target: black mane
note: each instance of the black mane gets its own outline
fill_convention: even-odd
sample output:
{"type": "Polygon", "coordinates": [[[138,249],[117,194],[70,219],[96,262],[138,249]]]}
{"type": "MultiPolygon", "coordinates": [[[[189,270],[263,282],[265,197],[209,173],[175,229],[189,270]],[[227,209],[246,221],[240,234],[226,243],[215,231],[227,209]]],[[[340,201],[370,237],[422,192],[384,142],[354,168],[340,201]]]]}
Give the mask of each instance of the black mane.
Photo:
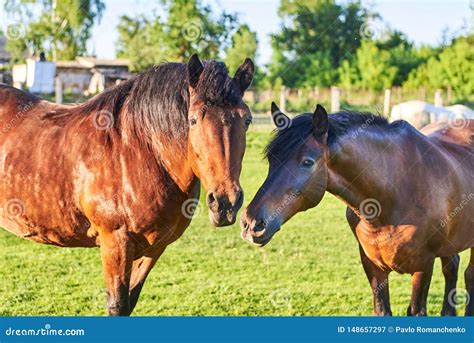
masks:
{"type": "MultiPolygon", "coordinates": [[[[312,113],[304,113],[293,118],[289,127],[281,130],[276,130],[273,138],[264,151],[266,158],[270,161],[275,161],[283,162],[289,158],[295,150],[302,146],[313,130],[311,128],[312,117],[312,113]]],[[[337,113],[329,114],[328,145],[332,146],[336,141],[349,133],[353,133],[357,130],[362,130],[367,127],[375,127],[387,128],[391,125],[386,119],[378,115],[370,113],[353,112],[347,111],[342,111],[337,113]]]]}
{"type": "MultiPolygon", "coordinates": [[[[105,91],[78,107],[79,111],[86,114],[102,111],[110,112],[115,120],[116,126],[121,125],[120,129],[132,132],[141,140],[151,139],[158,136],[180,144],[180,139],[187,136],[188,127],[189,93],[188,89],[189,83],[186,64],[178,63],[163,63],[135,76],[131,79],[105,91]]],[[[203,62],[204,69],[195,88],[196,94],[200,99],[208,104],[220,106],[226,106],[236,104],[240,101],[242,95],[233,79],[228,75],[228,71],[224,63],[213,61],[203,62]]]]}

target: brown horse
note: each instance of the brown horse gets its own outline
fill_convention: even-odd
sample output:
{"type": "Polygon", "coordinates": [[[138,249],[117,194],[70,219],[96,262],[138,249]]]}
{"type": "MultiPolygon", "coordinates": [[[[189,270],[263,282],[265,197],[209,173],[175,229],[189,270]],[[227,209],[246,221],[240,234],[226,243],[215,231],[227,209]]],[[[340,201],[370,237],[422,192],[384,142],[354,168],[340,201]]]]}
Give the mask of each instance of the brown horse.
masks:
{"type": "MultiPolygon", "coordinates": [[[[243,238],[258,245],[265,245],[287,220],[297,213],[318,205],[327,190],[347,204],[347,220],[359,243],[362,263],[372,288],[374,300],[374,313],[378,315],[390,315],[388,276],[391,271],[412,274],[412,296],[407,315],[427,315],[426,303],[435,257],[441,257],[446,281],[445,297],[442,314],[455,315],[454,297],[459,259],[457,252],[474,247],[474,121],[464,120],[439,125],[425,130],[426,135],[418,131],[405,121],[397,121],[391,124],[381,117],[370,114],[342,112],[328,116],[324,108],[318,105],[314,114],[303,114],[291,120],[273,105],[272,110],[275,123],[282,127],[265,151],[270,164],[268,177],[242,215],[241,222],[243,238]]],[[[465,274],[468,299],[466,314],[474,314],[474,258],[471,249],[471,259],[465,274]]]]}
{"type": "Polygon", "coordinates": [[[0,86],[0,163],[1,177],[0,184],[1,226],[21,237],[38,242],[64,247],[100,247],[108,299],[109,315],[129,315],[135,306],[147,275],[167,246],[181,236],[189,224],[199,197],[200,181],[207,192],[207,202],[211,223],[216,226],[226,226],[234,223],[243,200],[239,179],[246,142],[246,131],[251,121],[251,113],[241,98],[253,79],[254,65],[249,58],[239,67],[234,77],[229,77],[225,64],[215,61],[201,62],[195,54],[187,64],[168,63],[157,66],[77,106],[58,106],[8,86],[0,86]]]}

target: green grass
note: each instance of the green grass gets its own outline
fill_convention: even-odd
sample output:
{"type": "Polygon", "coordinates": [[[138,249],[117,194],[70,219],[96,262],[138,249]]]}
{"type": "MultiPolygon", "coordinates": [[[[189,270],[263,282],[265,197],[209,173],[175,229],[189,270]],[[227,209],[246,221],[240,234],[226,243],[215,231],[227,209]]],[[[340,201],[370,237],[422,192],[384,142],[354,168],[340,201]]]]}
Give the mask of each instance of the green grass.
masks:
{"type": "MultiPolygon", "coordinates": [[[[327,193],[324,200],[318,207],[296,216],[277,234],[269,245],[260,249],[246,244],[240,237],[240,230],[237,224],[227,228],[217,229],[210,226],[206,210],[200,211],[182,238],[170,246],[152,271],[146,283],[134,315],[314,315],[370,315],[372,311],[371,291],[359,260],[358,246],[345,220],[343,204],[327,193]]],[[[0,229],[0,315],[105,315],[105,296],[98,249],[71,249],[57,248],[25,241],[0,229]]],[[[269,137],[268,130],[254,128],[249,132],[247,149],[241,181],[246,193],[247,204],[266,176],[267,166],[261,153],[269,137]]],[[[410,276],[392,273],[390,281],[392,310],[395,315],[404,315],[409,302],[411,287],[410,276]]],[[[429,314],[438,315],[441,309],[444,283],[439,262],[437,261],[429,297],[429,314]]],[[[462,254],[462,269],[466,266],[467,256],[462,254]]],[[[464,287],[464,281],[459,281],[459,287],[464,287]]]]}

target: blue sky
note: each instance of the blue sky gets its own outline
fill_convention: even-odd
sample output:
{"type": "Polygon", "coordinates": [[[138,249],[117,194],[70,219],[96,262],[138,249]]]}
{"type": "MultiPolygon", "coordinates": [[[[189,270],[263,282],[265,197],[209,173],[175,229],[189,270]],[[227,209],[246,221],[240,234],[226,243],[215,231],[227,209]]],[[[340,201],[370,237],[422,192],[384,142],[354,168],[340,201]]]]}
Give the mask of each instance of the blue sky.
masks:
{"type": "MultiPolygon", "coordinates": [[[[440,43],[443,29],[448,28],[452,31],[456,31],[464,25],[468,25],[472,30],[474,18],[469,6],[469,0],[397,0],[387,0],[371,1],[363,0],[364,5],[368,6],[380,14],[385,21],[392,27],[402,31],[418,44],[426,43],[432,45],[440,43]]],[[[280,22],[277,13],[280,0],[202,0],[206,3],[211,5],[217,14],[224,10],[239,13],[241,20],[247,23],[257,33],[259,41],[258,64],[269,62],[271,51],[269,35],[278,31],[280,22]]],[[[107,8],[100,24],[95,26],[89,46],[90,51],[103,58],[114,58],[117,39],[117,33],[116,29],[120,16],[125,14],[131,16],[145,13],[151,16],[159,1],[135,0],[105,0],[107,8]]],[[[0,24],[7,22],[0,12],[0,24]]]]}
{"type": "MultiPolygon", "coordinates": [[[[466,24],[472,26],[473,19],[468,0],[422,0],[406,1],[382,0],[380,1],[363,1],[364,5],[371,7],[392,27],[406,33],[408,37],[418,44],[425,43],[434,45],[441,42],[443,28],[450,28],[451,31],[455,31],[466,24]]],[[[242,20],[248,24],[257,33],[259,41],[258,62],[265,63],[269,61],[271,54],[269,35],[278,31],[280,22],[277,13],[280,0],[204,0],[218,13],[224,9],[228,11],[239,13],[242,20]]],[[[106,0],[107,9],[101,24],[94,29],[91,46],[99,57],[114,58],[114,46],[117,39],[116,27],[121,14],[131,15],[143,13],[151,14],[156,7],[152,1],[140,0],[106,0]]]]}

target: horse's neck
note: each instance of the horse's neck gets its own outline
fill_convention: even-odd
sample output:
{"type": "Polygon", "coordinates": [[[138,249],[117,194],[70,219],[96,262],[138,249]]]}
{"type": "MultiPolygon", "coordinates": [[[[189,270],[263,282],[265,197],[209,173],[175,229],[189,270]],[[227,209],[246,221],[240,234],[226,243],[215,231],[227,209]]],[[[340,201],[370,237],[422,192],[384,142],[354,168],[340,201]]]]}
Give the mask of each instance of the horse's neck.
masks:
{"type": "MultiPolygon", "coordinates": [[[[165,135],[160,135],[161,132],[154,130],[145,135],[138,134],[133,130],[129,130],[130,125],[128,112],[121,115],[119,120],[121,121],[119,126],[123,128],[120,135],[123,140],[132,147],[141,146],[147,146],[147,152],[149,159],[156,161],[158,165],[165,169],[166,174],[172,179],[182,192],[186,193],[193,192],[197,179],[191,167],[187,150],[187,135],[179,136],[177,135],[170,139],[165,135]]],[[[156,177],[151,174],[150,177],[156,177]]]]}
{"type": "Polygon", "coordinates": [[[330,150],[330,160],[328,164],[328,191],[344,201],[350,207],[357,210],[362,201],[373,198],[383,206],[395,202],[400,179],[407,180],[403,176],[405,161],[404,154],[409,152],[401,150],[406,146],[405,138],[391,135],[384,136],[373,134],[362,134],[357,138],[346,137],[335,143],[330,150]]]}
{"type": "Polygon", "coordinates": [[[187,151],[183,149],[178,149],[170,143],[166,144],[162,144],[162,148],[158,151],[156,153],[159,159],[169,175],[180,189],[183,192],[187,193],[193,190],[196,182],[197,178],[193,171],[189,160],[187,151]]]}

